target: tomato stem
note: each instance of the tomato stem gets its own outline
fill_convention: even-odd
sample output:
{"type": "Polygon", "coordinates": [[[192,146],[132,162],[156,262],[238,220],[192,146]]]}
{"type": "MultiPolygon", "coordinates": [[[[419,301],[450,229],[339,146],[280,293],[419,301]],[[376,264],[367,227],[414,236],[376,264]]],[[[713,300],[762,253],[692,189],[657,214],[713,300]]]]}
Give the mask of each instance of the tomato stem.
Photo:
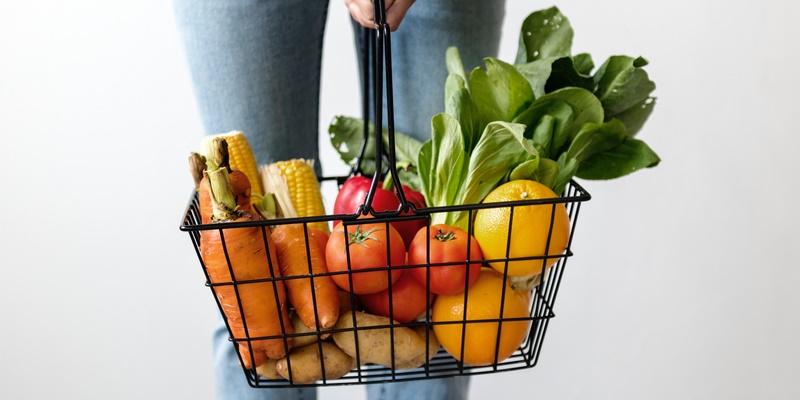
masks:
{"type": "Polygon", "coordinates": [[[435,239],[441,242],[445,242],[450,241],[456,239],[455,236],[455,232],[452,230],[445,232],[441,229],[438,229],[438,231],[434,236],[435,239]]]}
{"type": "Polygon", "coordinates": [[[353,244],[358,244],[367,247],[364,243],[367,240],[375,240],[376,242],[380,242],[379,240],[371,236],[371,233],[382,229],[380,228],[374,228],[366,231],[362,231],[362,225],[356,225],[356,230],[353,234],[348,232],[348,245],[353,244]]]}

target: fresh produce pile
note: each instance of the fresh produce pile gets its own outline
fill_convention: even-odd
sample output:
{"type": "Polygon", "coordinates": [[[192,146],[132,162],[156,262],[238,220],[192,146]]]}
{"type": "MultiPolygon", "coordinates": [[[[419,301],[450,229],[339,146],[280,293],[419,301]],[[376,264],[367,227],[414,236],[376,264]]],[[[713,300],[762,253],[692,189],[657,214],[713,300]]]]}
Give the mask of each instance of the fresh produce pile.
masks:
{"type": "MultiPolygon", "coordinates": [[[[199,223],[213,227],[200,230],[198,249],[209,281],[238,350],[243,367],[269,379],[304,384],[337,379],[364,364],[382,365],[397,371],[417,368],[429,362],[441,349],[466,366],[492,366],[506,360],[523,345],[531,329],[534,288],[545,280],[545,272],[568,254],[571,230],[568,210],[558,199],[573,178],[612,179],[658,164],[659,158],[643,141],[634,138],[656,104],[650,94],[655,87],[643,69],[644,59],[613,56],[596,71],[589,54],[571,55],[572,31],[568,21],[556,8],[533,12],[522,25],[519,54],[514,65],[488,57],[485,66],[466,73],[455,48],[447,50],[446,111],[433,117],[431,139],[423,143],[395,131],[396,157],[393,174],[371,170],[368,162],[353,170],[397,179],[380,179],[364,175],[349,176],[340,188],[331,214],[326,214],[313,164],[306,160],[288,160],[259,166],[242,132],[235,131],[207,137],[189,159],[197,190],[199,223]],[[489,205],[471,209],[447,207],[479,204],[489,205]]],[[[332,143],[351,167],[360,161],[355,152],[362,144],[364,121],[339,116],[330,127],[332,143]]]]}

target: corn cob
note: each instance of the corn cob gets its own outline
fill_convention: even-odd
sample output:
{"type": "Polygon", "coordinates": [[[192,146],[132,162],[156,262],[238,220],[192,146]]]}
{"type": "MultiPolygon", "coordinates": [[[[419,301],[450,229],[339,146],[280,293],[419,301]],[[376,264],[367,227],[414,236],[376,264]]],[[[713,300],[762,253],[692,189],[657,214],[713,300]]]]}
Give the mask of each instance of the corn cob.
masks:
{"type": "MultiPolygon", "coordinates": [[[[318,180],[313,168],[313,160],[297,159],[287,160],[261,166],[261,173],[265,191],[274,194],[283,218],[299,217],[320,216],[325,215],[325,211],[318,180]]],[[[329,234],[328,222],[322,221],[308,224],[324,231],[329,234]]]]}
{"type": "Polygon", "coordinates": [[[229,164],[231,169],[242,171],[247,176],[251,186],[251,194],[255,197],[250,200],[253,202],[259,201],[259,197],[264,193],[263,188],[258,171],[258,166],[256,158],[243,132],[239,131],[231,131],[229,132],[206,136],[201,143],[201,151],[206,158],[213,159],[213,140],[219,137],[224,138],[227,143],[229,156],[229,164]]]}

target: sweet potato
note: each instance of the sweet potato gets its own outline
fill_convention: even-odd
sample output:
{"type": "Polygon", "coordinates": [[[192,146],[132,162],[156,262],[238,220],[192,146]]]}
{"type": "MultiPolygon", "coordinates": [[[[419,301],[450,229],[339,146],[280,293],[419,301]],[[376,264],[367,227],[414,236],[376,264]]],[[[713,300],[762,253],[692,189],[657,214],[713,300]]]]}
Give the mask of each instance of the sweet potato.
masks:
{"type": "Polygon", "coordinates": [[[353,315],[349,313],[341,315],[334,329],[343,331],[332,334],[334,341],[345,353],[362,363],[372,363],[391,367],[405,364],[426,353],[426,343],[425,339],[408,327],[399,326],[389,327],[392,322],[389,318],[361,312],[355,312],[355,326],[353,315]],[[392,329],[394,337],[392,342],[392,329]]]}
{"type": "Polygon", "coordinates": [[[346,354],[338,347],[332,343],[325,341],[293,349],[288,356],[278,361],[276,367],[277,372],[284,378],[298,384],[309,384],[323,379],[328,380],[338,379],[346,374],[355,367],[354,359],[346,354]],[[320,358],[320,347],[322,356],[320,358]]]}

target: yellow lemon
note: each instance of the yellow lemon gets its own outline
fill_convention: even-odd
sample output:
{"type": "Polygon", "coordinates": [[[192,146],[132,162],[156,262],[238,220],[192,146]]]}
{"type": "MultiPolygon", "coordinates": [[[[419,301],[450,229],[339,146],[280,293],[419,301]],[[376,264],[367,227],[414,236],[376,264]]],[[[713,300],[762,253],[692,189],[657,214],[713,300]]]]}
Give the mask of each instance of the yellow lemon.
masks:
{"type": "MultiPolygon", "coordinates": [[[[513,207],[513,223],[511,206],[501,206],[478,210],[475,217],[474,228],[474,235],[478,242],[486,260],[499,260],[489,263],[493,268],[502,273],[508,263],[508,276],[528,276],[537,274],[554,265],[565,251],[569,240],[570,221],[565,206],[561,203],[519,206],[513,207]],[[509,261],[507,260],[522,257],[539,257],[523,260],[509,261]],[[509,242],[509,231],[512,237],[509,242]]],[[[556,198],[556,194],[546,186],[533,180],[513,180],[499,186],[488,194],[482,203],[506,202],[524,200],[556,198]]]]}

